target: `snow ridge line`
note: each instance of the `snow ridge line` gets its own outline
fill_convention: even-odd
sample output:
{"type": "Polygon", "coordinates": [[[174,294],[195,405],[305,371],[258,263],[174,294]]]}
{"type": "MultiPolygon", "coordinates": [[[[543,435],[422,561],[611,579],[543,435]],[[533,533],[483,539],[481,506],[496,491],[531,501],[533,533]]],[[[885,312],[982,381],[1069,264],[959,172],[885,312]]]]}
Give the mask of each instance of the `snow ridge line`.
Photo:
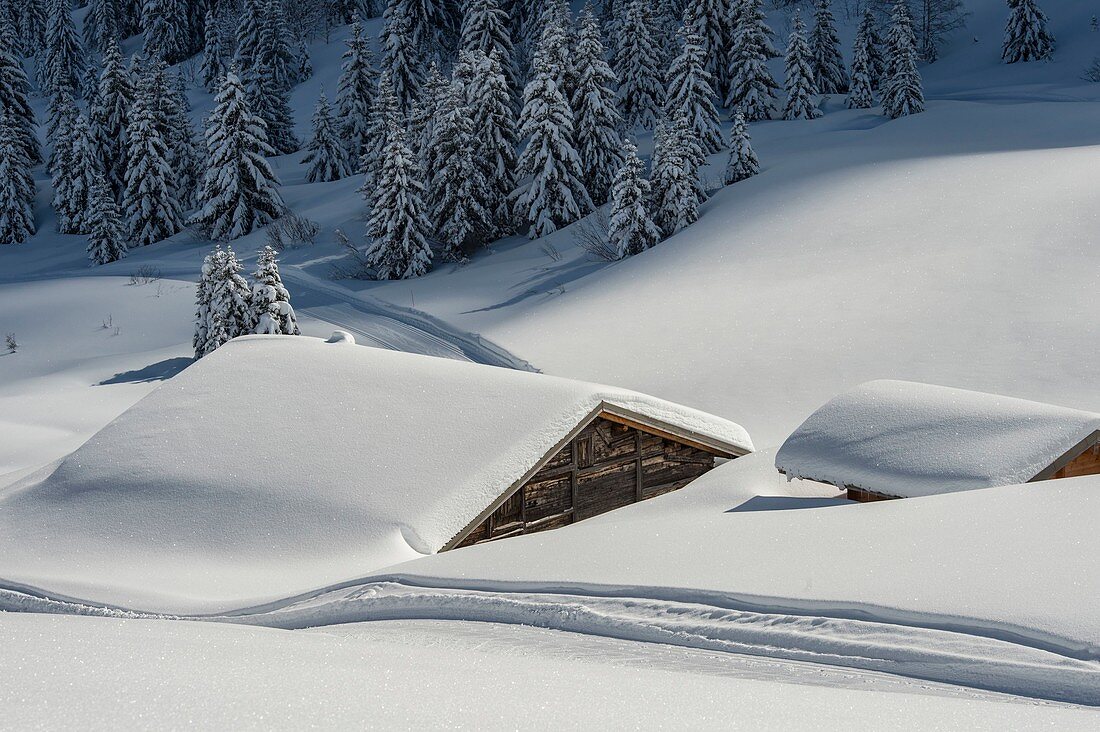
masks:
{"type": "Polygon", "coordinates": [[[469,621],[519,624],[591,635],[880,672],[1037,699],[1100,707],[1100,663],[1063,656],[1046,650],[999,639],[948,630],[859,619],[749,611],[696,602],[620,596],[601,596],[540,592],[512,592],[422,587],[391,581],[378,581],[342,587],[270,608],[219,615],[175,615],[147,613],[51,599],[12,589],[0,591],[0,610],[72,614],[137,619],[170,619],[247,624],[288,630],[356,622],[417,619],[469,621]]]}
{"type": "Polygon", "coordinates": [[[406,619],[458,620],[521,624],[583,634],[875,671],[1021,696],[1100,707],[1100,664],[1074,659],[996,639],[922,627],[893,625],[874,621],[751,612],[696,603],[621,597],[617,598],[538,593],[504,593],[488,591],[420,588],[393,582],[377,582],[319,596],[270,612],[209,619],[287,629],[355,622],[406,619]]]}

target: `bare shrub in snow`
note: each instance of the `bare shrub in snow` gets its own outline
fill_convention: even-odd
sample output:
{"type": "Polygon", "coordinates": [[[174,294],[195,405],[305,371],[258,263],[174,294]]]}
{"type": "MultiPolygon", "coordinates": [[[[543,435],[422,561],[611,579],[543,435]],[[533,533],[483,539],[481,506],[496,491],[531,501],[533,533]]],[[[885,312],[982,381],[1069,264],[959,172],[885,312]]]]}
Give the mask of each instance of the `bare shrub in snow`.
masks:
{"type": "Polygon", "coordinates": [[[559,250],[555,247],[553,243],[544,239],[540,244],[540,250],[550,258],[554,262],[559,262],[562,260],[562,256],[559,250]]]}
{"type": "Polygon", "coordinates": [[[617,261],[620,257],[616,248],[609,238],[610,224],[609,216],[605,208],[601,208],[577,225],[575,237],[577,244],[596,260],[607,262],[617,261]]]}
{"type": "Polygon", "coordinates": [[[277,251],[281,251],[314,245],[316,237],[320,230],[319,224],[309,219],[290,213],[275,221],[267,228],[266,237],[267,244],[277,251]]]}
{"type": "Polygon", "coordinates": [[[1100,82],[1100,56],[1098,56],[1093,58],[1092,62],[1085,70],[1082,77],[1085,80],[1091,82],[1100,82]]]}
{"type": "Polygon", "coordinates": [[[337,242],[346,250],[351,265],[337,264],[332,264],[332,279],[373,279],[373,270],[367,258],[341,229],[336,229],[334,232],[337,242]]]}
{"type": "Polygon", "coordinates": [[[129,284],[132,286],[146,285],[160,280],[162,276],[161,271],[157,268],[150,265],[141,265],[134,271],[130,273],[129,284]]]}
{"type": "Polygon", "coordinates": [[[6,345],[9,353],[16,353],[19,346],[14,333],[6,333],[6,345]]]}

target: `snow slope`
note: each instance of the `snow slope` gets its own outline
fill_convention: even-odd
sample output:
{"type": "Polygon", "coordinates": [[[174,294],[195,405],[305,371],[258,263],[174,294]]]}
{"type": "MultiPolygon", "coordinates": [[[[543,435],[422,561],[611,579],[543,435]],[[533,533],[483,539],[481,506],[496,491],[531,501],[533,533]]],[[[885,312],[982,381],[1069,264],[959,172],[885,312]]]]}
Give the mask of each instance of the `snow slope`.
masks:
{"type": "Polygon", "coordinates": [[[842,486],[853,486],[905,497],[1026,483],[1100,428],[1100,414],[994,395],[907,382],[874,381],[841,394],[818,409],[786,440],[776,455],[776,466],[790,478],[807,478],[842,486]]]}
{"type": "Polygon", "coordinates": [[[643,728],[782,730],[807,728],[882,729],[1088,729],[1095,724],[1096,712],[1062,705],[1039,705],[997,695],[873,674],[731,656],[534,629],[488,624],[376,623],[295,632],[197,623],[24,615],[0,613],[0,665],[8,672],[0,693],[5,725],[14,728],[194,728],[242,730],[303,727],[383,729],[412,728],[546,729],[643,728]]]}
{"type": "Polygon", "coordinates": [[[249,336],[222,347],[166,383],[49,471],[29,478],[0,495],[0,577],[106,603],[178,611],[218,605],[233,607],[301,592],[438,550],[599,407],[610,404],[745,450],[753,449],[747,434],[737,424],[640,394],[542,375],[299,337],[249,336]]]}

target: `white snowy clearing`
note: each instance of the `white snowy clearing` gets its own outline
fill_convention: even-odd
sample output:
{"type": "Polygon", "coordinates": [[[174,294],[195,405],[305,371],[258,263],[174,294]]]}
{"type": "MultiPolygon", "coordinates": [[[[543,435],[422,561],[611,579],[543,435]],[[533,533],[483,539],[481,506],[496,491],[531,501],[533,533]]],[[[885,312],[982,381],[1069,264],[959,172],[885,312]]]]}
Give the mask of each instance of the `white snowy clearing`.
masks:
{"type": "Polygon", "coordinates": [[[898,496],[914,496],[1024,483],[1035,477],[1070,449],[1100,429],[1100,414],[995,395],[907,382],[874,381],[841,394],[817,410],[784,442],[776,455],[776,466],[788,476],[875,490],[898,496]]]}

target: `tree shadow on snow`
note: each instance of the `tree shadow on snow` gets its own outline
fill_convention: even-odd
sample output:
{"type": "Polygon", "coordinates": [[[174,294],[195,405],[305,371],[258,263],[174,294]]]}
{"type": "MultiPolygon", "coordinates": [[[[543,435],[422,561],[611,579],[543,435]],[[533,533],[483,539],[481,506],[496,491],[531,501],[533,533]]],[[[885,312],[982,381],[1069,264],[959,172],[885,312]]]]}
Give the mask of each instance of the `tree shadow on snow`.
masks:
{"type": "Polygon", "coordinates": [[[178,357],[164,360],[139,369],[120,373],[98,383],[97,385],[107,385],[129,383],[145,383],[166,380],[177,374],[193,362],[192,358],[178,357]]]}
{"type": "Polygon", "coordinates": [[[789,510],[838,506],[842,506],[848,503],[841,498],[802,497],[782,496],[756,496],[724,512],[728,513],[789,510]]]}

